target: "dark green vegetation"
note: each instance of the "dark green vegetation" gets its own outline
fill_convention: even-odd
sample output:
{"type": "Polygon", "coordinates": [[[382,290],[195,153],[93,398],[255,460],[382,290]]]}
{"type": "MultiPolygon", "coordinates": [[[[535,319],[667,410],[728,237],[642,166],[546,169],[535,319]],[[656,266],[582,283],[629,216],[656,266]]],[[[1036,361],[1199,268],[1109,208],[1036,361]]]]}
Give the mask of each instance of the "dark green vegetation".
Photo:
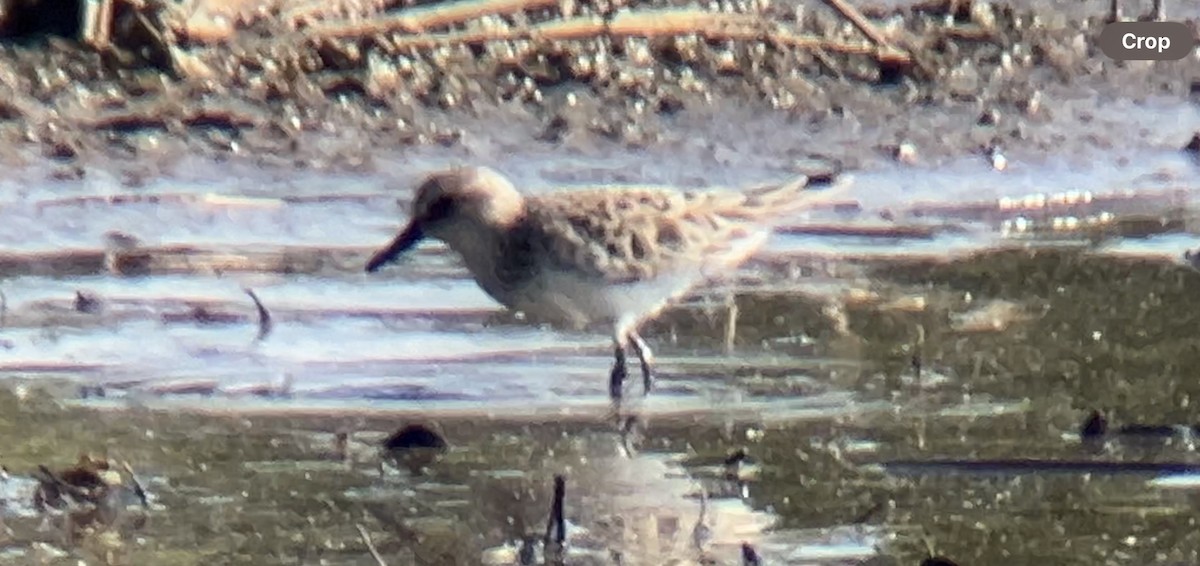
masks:
{"type": "MultiPolygon", "coordinates": [[[[7,551],[16,563],[36,563],[52,549],[117,564],[283,563],[372,564],[356,525],[362,525],[389,564],[475,564],[487,549],[544,530],[554,473],[567,475],[567,518],[590,529],[590,540],[570,543],[597,552],[576,554],[573,563],[605,563],[607,550],[620,548],[628,559],[638,554],[627,529],[637,529],[639,513],[676,519],[686,535],[698,504],[678,494],[659,493],[666,468],[650,465],[672,454],[684,455],[684,467],[715,495],[728,488],[717,469],[730,452],[742,447],[762,471],[749,481],[749,505],[778,514],[780,533],[853,524],[888,533],[873,564],[917,564],[932,549],[965,565],[1192,563],[1200,556],[1191,494],[1148,486],[1149,474],[976,474],[929,471],[892,475],[876,464],[897,460],[1033,458],[1060,461],[1196,461],[1193,454],[1168,447],[1089,453],[1071,436],[1090,407],[1106,407],[1113,422],[1192,423],[1198,420],[1189,401],[1196,396],[1197,306],[1200,273],[1165,262],[1044,249],[990,252],[951,263],[893,266],[877,269],[879,300],[846,303],[844,334],[819,317],[820,306],[802,297],[740,297],[739,353],[790,352],[786,340],[805,324],[818,352],[861,364],[819,365],[806,374],[857,390],[863,411],[795,420],[726,419],[718,412],[649,420],[642,452],[631,461],[620,455],[618,435],[599,416],[520,421],[425,417],[436,421],[452,448],[417,477],[390,469],[381,479],[375,445],[409,417],[221,417],[134,410],[103,411],[63,406],[51,394],[0,394],[0,459],[18,481],[40,463],[57,470],[72,464],[79,452],[105,453],[130,462],[153,499],[150,519],[142,529],[119,537],[91,535],[77,545],[65,545],[56,530],[36,531],[42,520],[13,513],[29,504],[25,494],[9,492],[3,506],[7,551]],[[963,326],[961,316],[1000,299],[1016,306],[995,310],[998,331],[963,326]],[[335,458],[333,432],[352,429],[350,465],[335,458]],[[926,300],[924,309],[897,308],[894,298],[920,295],[926,300]],[[621,497],[630,491],[654,510],[630,508],[621,497]],[[877,449],[853,450],[857,441],[874,441],[877,449]],[[921,380],[914,375],[913,354],[920,356],[921,380]]],[[[773,382],[786,389],[786,370],[743,368],[735,376],[712,376],[770,396],[773,382]]],[[[714,323],[712,343],[678,344],[681,349],[709,352],[724,341],[714,323]]],[[[691,315],[677,310],[658,324],[668,327],[691,315]]],[[[690,561],[697,556],[680,545],[667,554],[690,561]]],[[[48,563],[75,563],[65,555],[48,563]]]]}

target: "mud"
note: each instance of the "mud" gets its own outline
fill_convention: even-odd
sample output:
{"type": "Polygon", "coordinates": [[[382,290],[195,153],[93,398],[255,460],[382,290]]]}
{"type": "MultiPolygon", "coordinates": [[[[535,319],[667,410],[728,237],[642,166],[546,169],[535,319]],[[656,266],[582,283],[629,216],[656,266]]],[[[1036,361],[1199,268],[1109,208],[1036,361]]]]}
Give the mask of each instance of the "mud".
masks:
{"type": "MultiPolygon", "coordinates": [[[[774,564],[916,564],[930,551],[980,565],[1049,560],[1057,564],[1192,562],[1200,553],[1190,518],[1193,448],[1176,443],[1087,445],[1076,434],[1091,408],[1106,408],[1115,423],[1192,424],[1195,388],[1187,377],[1197,340],[1190,317],[1200,273],[1178,263],[1096,257],[1076,249],[992,251],[949,263],[889,266],[875,274],[882,300],[846,304],[845,331],[820,330],[820,302],[750,293],[736,299],[752,333],[737,342],[739,351],[767,350],[806,369],[743,365],[740,372],[716,372],[706,379],[739,383],[748,395],[729,410],[646,411],[631,436],[606,423],[604,411],[562,407],[556,414],[497,412],[480,403],[458,411],[397,412],[361,404],[336,412],[286,402],[242,407],[225,399],[207,403],[189,393],[77,399],[76,384],[47,377],[12,381],[0,398],[0,434],[4,438],[6,554],[17,563],[40,563],[61,556],[118,564],[200,564],[214,556],[250,563],[372,564],[361,528],[387,563],[443,564],[514,563],[524,539],[538,552],[549,509],[553,474],[566,475],[569,564],[611,564],[618,553],[625,563],[737,563],[744,542],[774,564]],[[31,511],[29,474],[37,464],[63,469],[82,451],[127,460],[149,496],[148,512],[132,502],[117,515],[149,518],[100,525],[69,541],[62,538],[71,526],[31,511]],[[431,423],[449,448],[419,457],[412,469],[395,467],[382,448],[389,433],[412,423],[431,423]],[[756,412],[754,400],[796,395],[819,400],[822,386],[854,390],[854,400],[787,413],[776,400],[756,412]],[[779,318],[810,321],[814,344],[793,343],[794,328],[751,322],[779,318]],[[705,520],[711,531],[702,553],[691,544],[702,489],[707,495],[705,520]],[[741,450],[745,457],[735,469],[722,463],[741,450]],[[337,432],[350,433],[345,449],[337,449],[337,432]],[[962,324],[971,317],[987,316],[989,325],[962,324]]],[[[715,346],[725,341],[721,328],[692,324],[691,333],[715,346]]],[[[670,312],[658,329],[677,323],[686,311],[670,312]]]]}
{"type": "MultiPolygon", "coordinates": [[[[607,146],[663,152],[708,152],[720,160],[722,132],[733,126],[749,138],[768,136],[771,154],[786,161],[820,155],[858,167],[891,160],[896,147],[909,143],[923,164],[997,148],[1020,154],[1084,155],[1120,147],[1182,148],[1194,132],[1135,125],[1121,105],[1166,109],[1195,103],[1200,67],[1193,57],[1173,62],[1120,62],[1107,59],[1094,44],[1107,9],[1107,0],[1068,3],[986,2],[930,3],[858,4],[881,35],[912,60],[896,68],[879,55],[790,47],[778,40],[721,39],[721,27],[649,39],[604,34],[573,40],[446,41],[425,46],[402,47],[415,36],[403,33],[335,34],[353,20],[328,19],[302,25],[283,17],[255,17],[217,43],[179,43],[164,63],[146,39],[130,32],[101,53],[68,39],[32,37],[0,47],[0,136],[8,165],[54,162],[52,176],[76,178],[91,168],[118,169],[127,185],[154,176],[191,155],[302,169],[373,170],[377,154],[417,146],[440,147],[473,157],[542,145],[585,154],[607,146]]],[[[748,17],[786,32],[854,45],[871,43],[830,6],[763,2],[713,5],[713,13],[748,17]]],[[[522,26],[550,22],[568,16],[556,5],[505,16],[488,16],[467,25],[522,26]]],[[[634,15],[686,4],[649,2],[630,6],[577,2],[570,16],[605,15],[618,8],[634,15]]],[[[1195,7],[1172,6],[1167,16],[1195,27],[1195,7]]],[[[422,32],[435,35],[455,27],[434,27],[422,32]]]]}

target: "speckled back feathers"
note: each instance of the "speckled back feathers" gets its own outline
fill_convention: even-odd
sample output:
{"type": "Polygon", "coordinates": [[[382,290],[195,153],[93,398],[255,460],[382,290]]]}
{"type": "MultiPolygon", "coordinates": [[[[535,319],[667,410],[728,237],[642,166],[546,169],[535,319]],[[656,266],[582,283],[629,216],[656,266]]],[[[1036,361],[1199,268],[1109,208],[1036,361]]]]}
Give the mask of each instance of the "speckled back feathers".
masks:
{"type": "Polygon", "coordinates": [[[808,203],[811,199],[804,198],[805,179],[801,178],[784,185],[773,185],[747,191],[684,191],[662,188],[602,188],[528,197],[526,201],[526,217],[514,239],[530,245],[534,250],[510,250],[516,254],[537,256],[547,263],[540,266],[573,271],[611,283],[628,283],[646,280],[668,274],[725,267],[742,259],[739,246],[769,230],[775,219],[808,203]]]}

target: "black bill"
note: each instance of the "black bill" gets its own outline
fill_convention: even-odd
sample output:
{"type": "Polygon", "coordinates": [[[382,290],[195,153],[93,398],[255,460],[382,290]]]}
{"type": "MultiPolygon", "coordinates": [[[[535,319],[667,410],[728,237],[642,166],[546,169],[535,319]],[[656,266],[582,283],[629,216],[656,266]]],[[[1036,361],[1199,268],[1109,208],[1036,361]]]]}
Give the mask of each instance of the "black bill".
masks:
{"type": "Polygon", "coordinates": [[[365,269],[368,273],[375,272],[384,265],[394,260],[425,237],[417,222],[411,223],[391,241],[389,245],[375,253],[368,262],[365,269]]]}

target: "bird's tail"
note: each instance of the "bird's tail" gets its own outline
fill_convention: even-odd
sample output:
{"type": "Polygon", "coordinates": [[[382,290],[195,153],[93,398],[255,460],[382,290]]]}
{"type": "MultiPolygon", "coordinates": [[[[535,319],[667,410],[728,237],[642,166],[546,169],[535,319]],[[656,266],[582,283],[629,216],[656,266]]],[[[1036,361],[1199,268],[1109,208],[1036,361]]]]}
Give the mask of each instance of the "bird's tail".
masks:
{"type": "Polygon", "coordinates": [[[743,191],[744,199],[743,206],[755,216],[781,216],[830,202],[844,195],[845,191],[852,183],[852,179],[842,175],[801,175],[782,184],[775,183],[753,187],[743,191]]]}

